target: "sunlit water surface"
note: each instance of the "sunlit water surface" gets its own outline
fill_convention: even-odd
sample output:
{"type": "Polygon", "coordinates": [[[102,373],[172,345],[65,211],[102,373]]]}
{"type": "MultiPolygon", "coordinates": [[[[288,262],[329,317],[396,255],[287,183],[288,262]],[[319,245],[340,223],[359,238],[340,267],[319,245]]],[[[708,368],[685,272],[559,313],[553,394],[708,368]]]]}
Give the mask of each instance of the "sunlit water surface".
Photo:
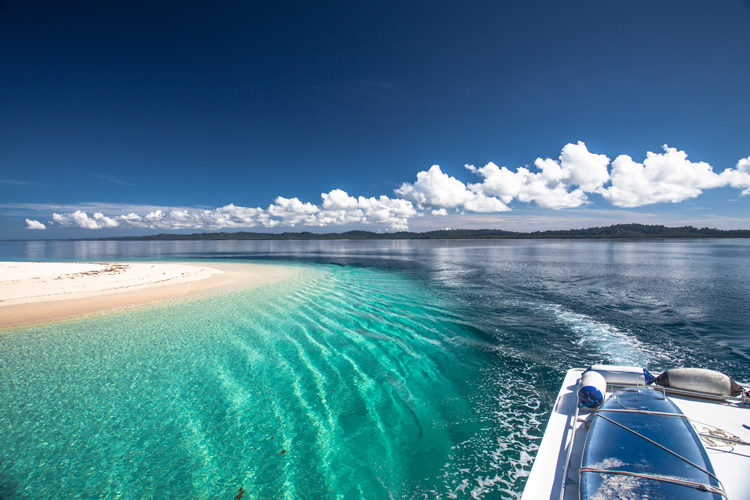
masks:
{"type": "Polygon", "coordinates": [[[243,498],[465,498],[506,498],[520,495],[549,412],[548,397],[553,399],[566,368],[600,362],[643,365],[654,371],[673,366],[702,366],[721,370],[743,381],[750,378],[750,242],[743,240],[647,242],[489,241],[269,242],[0,242],[2,260],[185,260],[290,264],[301,270],[293,279],[266,287],[0,334],[0,498],[234,498],[243,488],[243,498]]]}

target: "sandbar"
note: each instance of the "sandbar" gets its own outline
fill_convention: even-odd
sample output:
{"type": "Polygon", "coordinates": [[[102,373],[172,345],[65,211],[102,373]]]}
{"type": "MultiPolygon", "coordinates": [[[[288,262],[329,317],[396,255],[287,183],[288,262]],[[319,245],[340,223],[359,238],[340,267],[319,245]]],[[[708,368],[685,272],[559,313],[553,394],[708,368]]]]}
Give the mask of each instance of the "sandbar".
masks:
{"type": "Polygon", "coordinates": [[[125,262],[54,263],[44,262],[0,262],[0,329],[5,329],[51,322],[150,304],[167,300],[255,287],[283,280],[298,272],[292,267],[238,263],[225,263],[125,262]]]}

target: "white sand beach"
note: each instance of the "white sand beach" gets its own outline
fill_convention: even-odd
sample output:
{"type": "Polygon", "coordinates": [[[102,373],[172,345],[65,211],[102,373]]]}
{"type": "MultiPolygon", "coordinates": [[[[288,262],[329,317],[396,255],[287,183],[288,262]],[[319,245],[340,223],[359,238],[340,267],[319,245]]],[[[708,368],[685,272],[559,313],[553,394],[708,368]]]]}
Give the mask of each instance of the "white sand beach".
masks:
{"type": "Polygon", "coordinates": [[[99,313],[204,293],[211,293],[259,286],[284,279],[295,273],[294,269],[281,266],[246,264],[212,264],[150,262],[134,263],[101,262],[80,263],[0,262],[0,329],[59,320],[99,313]]]}

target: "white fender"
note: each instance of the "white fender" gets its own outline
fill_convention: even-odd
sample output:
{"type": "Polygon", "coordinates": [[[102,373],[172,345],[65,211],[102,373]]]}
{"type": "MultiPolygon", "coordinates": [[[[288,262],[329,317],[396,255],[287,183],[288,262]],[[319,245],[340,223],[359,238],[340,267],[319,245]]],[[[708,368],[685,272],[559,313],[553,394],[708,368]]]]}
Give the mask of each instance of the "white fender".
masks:
{"type": "Polygon", "coordinates": [[[656,379],[657,384],[666,387],[682,390],[702,393],[719,396],[737,396],[741,394],[743,390],[741,386],[735,382],[732,378],[722,373],[712,370],[697,368],[673,368],[665,371],[659,375],[656,379]]]}
{"type": "Polygon", "coordinates": [[[606,392],[607,383],[603,375],[596,371],[590,370],[583,373],[579,383],[577,392],[578,398],[578,407],[597,408],[603,403],[606,392]]]}
{"type": "Polygon", "coordinates": [[[645,368],[630,366],[606,365],[591,365],[588,370],[592,370],[598,372],[604,376],[607,384],[617,386],[640,386],[647,385],[654,382],[655,378],[645,368]]]}

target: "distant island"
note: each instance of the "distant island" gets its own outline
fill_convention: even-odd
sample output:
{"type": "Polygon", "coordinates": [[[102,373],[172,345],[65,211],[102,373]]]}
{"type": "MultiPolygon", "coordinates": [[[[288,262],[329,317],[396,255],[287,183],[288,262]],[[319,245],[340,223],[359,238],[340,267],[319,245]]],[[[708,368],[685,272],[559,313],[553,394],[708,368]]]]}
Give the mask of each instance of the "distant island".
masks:
{"type": "Polygon", "coordinates": [[[528,232],[519,232],[490,229],[450,229],[422,232],[410,232],[406,231],[379,233],[368,231],[351,231],[336,233],[288,232],[281,233],[242,232],[221,232],[182,234],[160,234],[156,235],[98,238],[102,240],[386,240],[409,239],[584,239],[662,239],[707,238],[750,238],[750,230],[723,230],[708,228],[696,228],[691,226],[677,227],[667,227],[662,225],[618,224],[612,226],[581,229],[555,230],[528,232]]]}

